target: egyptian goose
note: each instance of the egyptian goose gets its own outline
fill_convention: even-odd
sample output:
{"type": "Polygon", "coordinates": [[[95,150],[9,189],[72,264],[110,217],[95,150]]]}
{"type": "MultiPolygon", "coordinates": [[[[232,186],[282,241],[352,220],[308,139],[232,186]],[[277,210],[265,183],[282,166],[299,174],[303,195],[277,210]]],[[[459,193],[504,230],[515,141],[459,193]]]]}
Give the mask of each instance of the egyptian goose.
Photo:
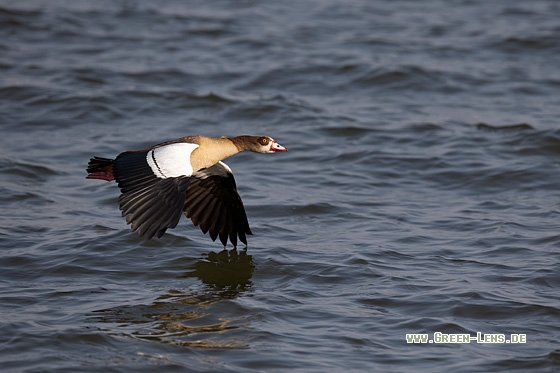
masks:
{"type": "Polygon", "coordinates": [[[248,150],[258,153],[269,153],[284,152],[288,150],[269,136],[245,136],[214,138],[199,136],[188,136],[156,145],[144,150],[123,152],[114,159],[95,157],[89,160],[86,179],[116,180],[121,191],[119,202],[120,210],[133,231],[148,239],[154,236],[161,237],[167,229],[176,227],[183,212],[204,233],[209,233],[213,241],[219,236],[222,243],[226,247],[228,237],[233,246],[237,247],[237,237],[247,246],[246,235],[251,233],[244,207],[236,188],[236,184],[231,169],[222,160],[237,153],[248,150]]]}

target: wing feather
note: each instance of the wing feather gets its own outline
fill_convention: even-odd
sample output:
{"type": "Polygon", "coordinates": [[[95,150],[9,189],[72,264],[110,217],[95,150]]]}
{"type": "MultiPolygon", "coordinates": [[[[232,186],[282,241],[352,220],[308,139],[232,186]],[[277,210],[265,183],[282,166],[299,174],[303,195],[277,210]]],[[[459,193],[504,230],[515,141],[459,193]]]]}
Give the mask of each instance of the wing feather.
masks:
{"type": "Polygon", "coordinates": [[[113,173],[120,189],[119,206],[132,230],[137,232],[142,237],[151,238],[156,234],[158,238],[169,228],[176,227],[183,212],[195,226],[199,226],[203,233],[208,233],[213,241],[219,237],[224,247],[228,240],[235,246],[240,241],[247,245],[247,235],[251,234],[245,210],[239,194],[237,193],[235,180],[228,166],[221,162],[191,175],[166,177],[160,172],[158,177],[157,172],[147,159],[149,150],[138,152],[123,152],[114,160],[113,173]]]}
{"type": "Polygon", "coordinates": [[[147,151],[143,152],[129,152],[121,153],[115,160],[113,167],[114,174],[122,193],[119,199],[119,205],[123,215],[131,226],[132,231],[136,231],[142,237],[151,238],[155,235],[161,237],[167,229],[176,227],[181,215],[190,178],[186,176],[165,178],[157,178],[146,159],[147,151]]]}
{"type": "Polygon", "coordinates": [[[238,238],[247,245],[246,235],[252,234],[248,222],[246,214],[241,198],[237,192],[235,180],[228,166],[221,162],[219,162],[211,167],[194,173],[186,193],[186,198],[183,209],[186,216],[192,220],[194,225],[199,227],[204,233],[208,233],[213,240],[219,237],[222,244],[226,245],[228,240],[236,247],[238,238]]]}

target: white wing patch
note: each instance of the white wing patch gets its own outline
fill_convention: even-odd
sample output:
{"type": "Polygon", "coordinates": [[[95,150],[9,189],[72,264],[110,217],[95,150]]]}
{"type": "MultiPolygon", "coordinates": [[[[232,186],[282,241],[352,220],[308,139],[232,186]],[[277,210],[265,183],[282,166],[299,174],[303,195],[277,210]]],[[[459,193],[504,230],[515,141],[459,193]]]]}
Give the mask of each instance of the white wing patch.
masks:
{"type": "Polygon", "coordinates": [[[146,158],[148,164],[155,175],[159,178],[165,178],[185,176],[191,176],[193,172],[190,160],[190,156],[193,150],[197,148],[200,145],[188,143],[176,143],[156,148],[148,152],[146,158]]]}

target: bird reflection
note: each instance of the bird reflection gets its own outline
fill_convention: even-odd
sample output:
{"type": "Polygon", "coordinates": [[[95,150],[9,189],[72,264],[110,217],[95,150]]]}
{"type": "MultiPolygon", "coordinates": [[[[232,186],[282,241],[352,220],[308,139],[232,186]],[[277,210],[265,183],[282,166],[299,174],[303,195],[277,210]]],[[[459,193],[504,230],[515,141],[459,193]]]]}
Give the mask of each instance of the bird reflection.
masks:
{"type": "Polygon", "coordinates": [[[250,255],[245,250],[239,251],[233,249],[229,251],[224,250],[218,253],[210,252],[190,266],[189,270],[178,278],[196,278],[202,282],[202,288],[185,290],[171,289],[160,295],[150,304],[122,305],[113,308],[93,311],[89,320],[105,323],[105,328],[112,323],[116,333],[123,334],[136,338],[181,346],[207,348],[247,348],[245,343],[238,333],[249,321],[250,317],[229,314],[232,305],[227,303],[252,287],[251,279],[255,266],[250,255]]]}
{"type": "Polygon", "coordinates": [[[255,266],[252,260],[252,256],[247,254],[246,250],[239,251],[233,249],[229,251],[224,250],[218,253],[210,252],[207,254],[205,259],[197,261],[193,266],[192,270],[179,277],[187,278],[190,277],[196,277],[214,290],[222,292],[222,295],[228,297],[234,296],[241,292],[245,291],[252,285],[251,280],[255,266]]]}

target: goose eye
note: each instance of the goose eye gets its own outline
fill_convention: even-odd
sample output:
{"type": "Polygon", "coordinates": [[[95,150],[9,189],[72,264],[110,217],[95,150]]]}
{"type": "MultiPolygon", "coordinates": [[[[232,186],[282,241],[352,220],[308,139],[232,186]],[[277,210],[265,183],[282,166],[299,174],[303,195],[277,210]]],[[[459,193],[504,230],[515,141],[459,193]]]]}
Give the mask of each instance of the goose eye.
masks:
{"type": "Polygon", "coordinates": [[[258,140],[258,142],[262,145],[267,145],[269,141],[268,138],[264,137],[260,137],[258,140]]]}

